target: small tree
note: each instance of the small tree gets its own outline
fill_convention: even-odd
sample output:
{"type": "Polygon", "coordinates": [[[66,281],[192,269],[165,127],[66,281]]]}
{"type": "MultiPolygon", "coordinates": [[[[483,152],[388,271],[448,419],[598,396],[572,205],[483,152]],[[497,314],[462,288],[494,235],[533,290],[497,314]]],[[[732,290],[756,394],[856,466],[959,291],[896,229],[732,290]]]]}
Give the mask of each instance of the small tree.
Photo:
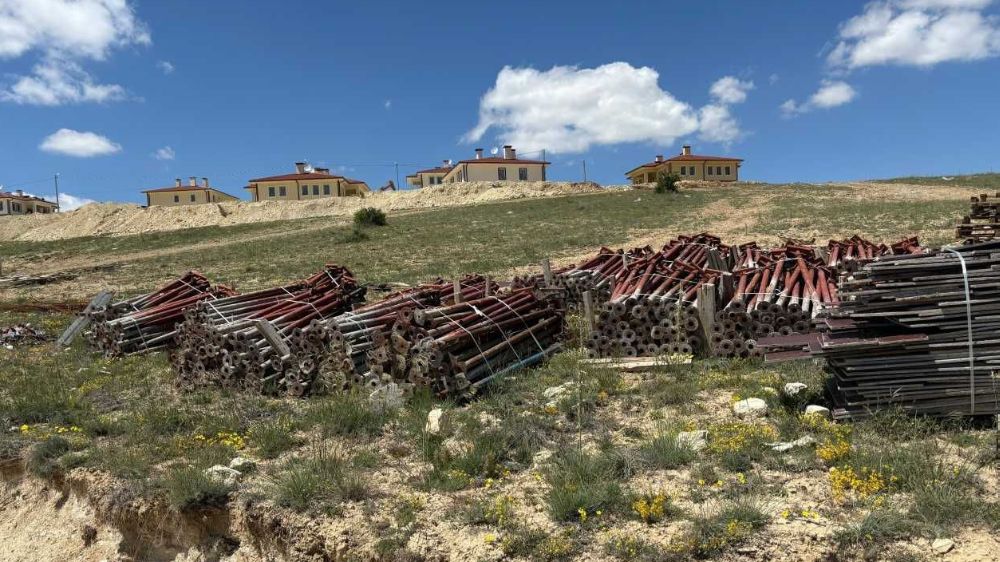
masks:
{"type": "Polygon", "coordinates": [[[662,172],[662,171],[658,173],[655,187],[655,193],[673,193],[678,191],[677,184],[680,180],[680,178],[677,174],[662,172]]]}
{"type": "Polygon", "coordinates": [[[354,223],[357,227],[376,226],[383,226],[387,224],[386,214],[380,209],[372,207],[366,207],[355,212],[354,217],[354,223]]]}

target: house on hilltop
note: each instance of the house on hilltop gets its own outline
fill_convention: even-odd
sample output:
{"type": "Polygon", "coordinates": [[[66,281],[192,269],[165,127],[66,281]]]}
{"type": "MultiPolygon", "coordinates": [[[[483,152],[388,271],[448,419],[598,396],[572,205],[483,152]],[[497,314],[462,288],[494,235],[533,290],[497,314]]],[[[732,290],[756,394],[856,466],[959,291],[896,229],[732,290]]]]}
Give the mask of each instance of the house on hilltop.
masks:
{"type": "Polygon", "coordinates": [[[46,214],[55,212],[59,207],[56,203],[48,201],[43,198],[27,195],[21,190],[16,190],[13,192],[4,192],[0,191],[0,216],[9,215],[46,214]]]}
{"type": "Polygon", "coordinates": [[[700,155],[691,154],[691,145],[684,145],[680,154],[671,158],[666,159],[661,155],[657,155],[654,161],[638,166],[625,174],[633,184],[654,183],[660,173],[675,174],[682,180],[700,180],[730,182],[738,181],[739,169],[743,160],[738,158],[700,155]]]}
{"type": "Polygon", "coordinates": [[[168,187],[148,189],[143,191],[146,196],[146,206],[178,206],[235,201],[239,201],[239,198],[226,193],[214,188],[210,187],[208,178],[201,178],[202,184],[197,183],[197,177],[191,176],[188,185],[183,185],[180,178],[175,178],[175,185],[168,187]]]}
{"type": "Polygon", "coordinates": [[[328,168],[309,168],[306,162],[295,162],[295,173],[251,179],[245,188],[250,192],[253,201],[275,200],[279,201],[306,200],[330,197],[361,196],[370,191],[369,186],[363,181],[332,174],[328,168]]]}
{"type": "Polygon", "coordinates": [[[420,170],[411,175],[406,176],[406,180],[408,185],[419,188],[442,184],[445,176],[452,170],[453,166],[450,160],[444,160],[441,166],[437,167],[420,170]]]}

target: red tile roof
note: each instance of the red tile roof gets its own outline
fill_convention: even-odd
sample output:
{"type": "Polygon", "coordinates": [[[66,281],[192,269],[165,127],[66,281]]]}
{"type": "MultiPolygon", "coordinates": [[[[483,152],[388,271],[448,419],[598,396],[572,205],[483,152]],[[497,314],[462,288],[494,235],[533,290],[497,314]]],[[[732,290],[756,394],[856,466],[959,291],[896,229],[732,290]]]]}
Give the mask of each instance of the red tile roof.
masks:
{"type": "Polygon", "coordinates": [[[187,191],[193,191],[210,190],[219,191],[212,187],[198,186],[183,185],[181,186],[173,186],[161,188],[154,188],[142,191],[143,193],[176,191],[180,192],[187,191]]]}
{"type": "Polygon", "coordinates": [[[452,167],[439,167],[422,170],[419,170],[407,177],[412,177],[419,174],[442,173],[447,173],[453,169],[453,165],[452,167]]]}
{"type": "Polygon", "coordinates": [[[549,165],[550,162],[538,160],[520,159],[506,159],[502,157],[486,157],[482,158],[463,160],[459,161],[460,164],[477,163],[497,163],[520,164],[538,164],[549,165]]]}
{"type": "Polygon", "coordinates": [[[303,180],[334,179],[346,179],[343,177],[324,173],[313,172],[309,173],[296,173],[281,175],[257,178],[249,180],[249,183],[282,181],[303,180]]]}

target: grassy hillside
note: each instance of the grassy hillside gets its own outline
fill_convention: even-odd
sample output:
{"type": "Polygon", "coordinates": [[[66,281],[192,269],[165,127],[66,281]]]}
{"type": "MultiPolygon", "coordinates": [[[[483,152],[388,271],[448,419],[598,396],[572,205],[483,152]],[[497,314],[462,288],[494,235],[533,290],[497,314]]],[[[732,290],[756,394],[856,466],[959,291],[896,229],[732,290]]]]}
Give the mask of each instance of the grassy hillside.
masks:
{"type": "Polygon", "coordinates": [[[951,175],[945,174],[941,176],[910,176],[880,180],[880,182],[938,186],[942,185],[979,188],[991,193],[1000,189],[1000,173],[978,173],[980,174],[957,175],[951,175]]]}

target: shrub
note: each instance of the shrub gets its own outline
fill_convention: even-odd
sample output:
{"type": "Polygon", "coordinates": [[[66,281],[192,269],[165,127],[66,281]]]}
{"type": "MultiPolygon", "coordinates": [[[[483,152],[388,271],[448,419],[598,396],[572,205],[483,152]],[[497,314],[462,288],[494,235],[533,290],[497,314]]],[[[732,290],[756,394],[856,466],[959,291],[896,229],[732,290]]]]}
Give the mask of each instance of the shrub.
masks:
{"type": "Polygon", "coordinates": [[[641,445],[639,451],[642,464],[647,468],[656,469],[675,469],[687,464],[694,460],[696,455],[692,449],[677,442],[677,434],[672,432],[663,432],[641,445]]]}
{"type": "Polygon", "coordinates": [[[677,184],[680,180],[680,178],[677,174],[662,172],[660,172],[657,176],[655,188],[655,192],[660,194],[667,193],[674,193],[678,191],[677,184]]]}
{"type": "Polygon", "coordinates": [[[576,520],[585,521],[587,517],[600,511],[610,511],[619,509],[623,503],[623,494],[615,473],[614,464],[606,455],[590,454],[571,448],[558,451],[544,475],[550,487],[546,499],[550,514],[554,519],[563,521],[576,520]]]}
{"type": "Polygon", "coordinates": [[[316,449],[306,456],[294,458],[284,465],[272,478],[272,491],[275,502],[281,506],[303,511],[319,508],[323,511],[331,511],[342,501],[363,499],[369,495],[367,483],[357,475],[350,471],[349,462],[339,451],[322,449],[316,449]]]}
{"type": "Polygon", "coordinates": [[[27,460],[27,467],[29,471],[38,476],[45,477],[51,476],[59,467],[58,458],[70,451],[70,443],[65,439],[58,436],[52,436],[32,447],[27,460]]]}
{"type": "Polygon", "coordinates": [[[159,480],[159,485],[165,492],[168,503],[177,510],[185,510],[199,507],[224,505],[227,500],[232,487],[216,478],[207,475],[202,469],[192,466],[173,467],[159,480]]]}
{"type": "Polygon", "coordinates": [[[693,527],[690,533],[680,538],[679,542],[674,544],[675,549],[689,549],[699,557],[711,557],[730,547],[743,542],[750,538],[754,531],[764,527],[769,519],[755,497],[744,496],[736,500],[729,501],[714,515],[695,519],[693,527]]]}
{"type": "Polygon", "coordinates": [[[376,226],[383,226],[387,224],[387,218],[385,212],[379,209],[372,207],[365,207],[355,212],[354,217],[354,224],[359,227],[376,226]]]}
{"type": "Polygon", "coordinates": [[[340,242],[347,244],[365,241],[369,238],[368,234],[358,226],[356,224],[353,229],[341,238],[340,242]]]}

